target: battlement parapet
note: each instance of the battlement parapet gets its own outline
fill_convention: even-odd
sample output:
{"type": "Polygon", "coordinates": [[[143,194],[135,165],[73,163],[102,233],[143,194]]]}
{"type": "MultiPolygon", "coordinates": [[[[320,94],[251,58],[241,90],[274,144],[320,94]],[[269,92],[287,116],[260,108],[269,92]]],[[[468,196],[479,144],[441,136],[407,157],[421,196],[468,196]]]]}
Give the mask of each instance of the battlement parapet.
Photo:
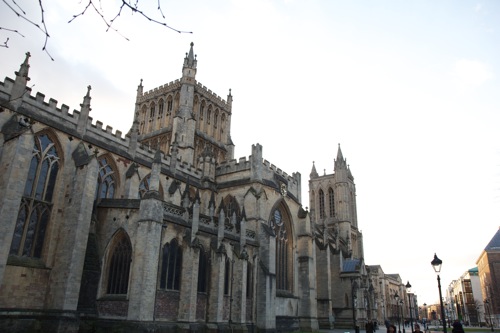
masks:
{"type": "Polygon", "coordinates": [[[138,98],[138,102],[140,103],[151,99],[155,97],[159,97],[164,94],[176,89],[180,87],[181,83],[180,84],[180,79],[176,79],[176,80],[160,86],[143,93],[143,95],[138,98]]]}
{"type": "Polygon", "coordinates": [[[269,170],[278,175],[286,179],[290,184],[290,182],[295,183],[297,182],[297,178],[294,172],[294,176],[293,177],[289,175],[285,172],[268,161],[264,159],[263,161],[263,165],[269,170]]]}
{"type": "Polygon", "coordinates": [[[242,157],[238,159],[240,160],[232,159],[233,160],[223,162],[216,167],[216,175],[220,175],[250,170],[251,166],[250,161],[246,157],[242,157]]]}
{"type": "MultiPolygon", "coordinates": [[[[62,131],[73,135],[76,131],[79,120],[81,116],[81,111],[75,110],[69,113],[70,108],[66,104],[62,104],[59,109],[57,100],[50,97],[47,103],[45,94],[38,92],[33,96],[31,89],[27,87],[25,93],[22,97],[23,103],[18,111],[24,113],[35,121],[57,128],[62,131]]],[[[92,117],[88,117],[86,125],[86,131],[85,135],[94,137],[95,142],[105,142],[107,147],[114,145],[123,149],[129,145],[129,138],[122,137],[123,133],[118,130],[114,133],[112,126],[106,126],[103,130],[103,123],[99,121],[92,125],[92,117]]],[[[0,82],[0,93],[5,96],[8,101],[11,97],[10,92],[15,81],[7,77],[3,83],[0,82]]]]}
{"type": "Polygon", "coordinates": [[[197,82],[196,85],[200,90],[198,92],[204,95],[208,98],[211,98],[216,100],[220,103],[224,105],[225,107],[229,105],[228,104],[227,101],[226,101],[218,95],[199,82],[197,82]]]}

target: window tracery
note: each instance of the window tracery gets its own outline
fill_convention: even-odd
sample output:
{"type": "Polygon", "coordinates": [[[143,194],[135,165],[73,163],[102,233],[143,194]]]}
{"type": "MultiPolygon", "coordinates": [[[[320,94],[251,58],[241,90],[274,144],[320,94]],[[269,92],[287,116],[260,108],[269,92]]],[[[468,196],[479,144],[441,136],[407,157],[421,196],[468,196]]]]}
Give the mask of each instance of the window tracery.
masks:
{"type": "Polygon", "coordinates": [[[335,209],[334,196],[334,192],[332,188],[330,188],[328,189],[329,197],[329,205],[330,217],[334,217],[335,215],[335,209]]]}
{"type": "Polygon", "coordinates": [[[324,193],[322,189],[320,189],[319,192],[319,214],[321,219],[325,218],[325,208],[324,193]]]}
{"type": "Polygon", "coordinates": [[[116,236],[117,238],[113,247],[107,271],[107,294],[128,294],[128,285],[132,252],[132,247],[129,238],[124,232],[120,232],[120,234],[116,236]]]}
{"type": "Polygon", "coordinates": [[[40,258],[41,256],[46,230],[49,221],[53,203],[52,200],[59,168],[59,159],[57,150],[53,141],[47,134],[42,134],[35,137],[33,152],[26,183],[20,206],[10,250],[10,255],[15,255],[40,258]]]}
{"type": "Polygon", "coordinates": [[[292,243],[290,237],[291,235],[288,217],[284,212],[283,207],[278,207],[273,212],[270,222],[270,227],[275,231],[276,239],[276,290],[291,291],[292,284],[291,280],[292,276],[291,272],[292,270],[292,243]]]}
{"type": "Polygon", "coordinates": [[[170,242],[164,245],[162,253],[162,261],[160,283],[160,289],[176,290],[180,290],[181,271],[182,263],[182,250],[178,243],[175,239],[170,242]]]}
{"type": "Polygon", "coordinates": [[[113,198],[115,190],[115,179],[114,172],[108,161],[109,157],[106,156],[99,159],[99,168],[98,181],[96,195],[95,199],[113,198]]]}

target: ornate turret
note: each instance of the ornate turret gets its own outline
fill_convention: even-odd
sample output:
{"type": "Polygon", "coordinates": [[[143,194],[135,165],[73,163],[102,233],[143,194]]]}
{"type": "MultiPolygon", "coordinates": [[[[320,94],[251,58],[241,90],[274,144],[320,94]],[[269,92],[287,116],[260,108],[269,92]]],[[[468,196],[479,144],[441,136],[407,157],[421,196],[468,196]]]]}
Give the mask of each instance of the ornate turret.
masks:
{"type": "Polygon", "coordinates": [[[184,61],[182,73],[182,79],[183,83],[186,82],[193,84],[195,83],[195,80],[197,64],[196,56],[194,55],[193,48],[194,43],[192,42],[191,41],[189,53],[186,53],[186,58],[185,56],[184,61]]]}
{"type": "Polygon", "coordinates": [[[24,61],[21,65],[19,71],[15,72],[16,78],[14,84],[12,88],[10,102],[13,105],[17,108],[21,105],[23,96],[27,90],[27,83],[30,79],[28,75],[29,73],[29,62],[30,54],[28,51],[24,61]]]}
{"type": "Polygon", "coordinates": [[[172,144],[177,141],[179,152],[179,156],[181,160],[190,164],[194,164],[194,154],[196,121],[195,121],[193,113],[196,67],[197,62],[193,54],[193,43],[191,43],[191,47],[189,52],[184,59],[183,72],[183,76],[181,80],[181,87],[178,108],[175,113],[175,117],[173,123],[172,144]]]}
{"type": "Polygon", "coordinates": [[[80,105],[81,108],[78,120],[77,130],[79,134],[83,137],[85,134],[90,111],[91,111],[90,104],[91,99],[90,94],[91,87],[90,84],[87,88],[87,92],[83,99],[83,101],[80,105]]]}
{"type": "Polygon", "coordinates": [[[313,160],[313,164],[312,169],[310,175],[311,180],[312,178],[316,178],[319,177],[319,176],[316,170],[315,166],[315,162],[313,160]]]}

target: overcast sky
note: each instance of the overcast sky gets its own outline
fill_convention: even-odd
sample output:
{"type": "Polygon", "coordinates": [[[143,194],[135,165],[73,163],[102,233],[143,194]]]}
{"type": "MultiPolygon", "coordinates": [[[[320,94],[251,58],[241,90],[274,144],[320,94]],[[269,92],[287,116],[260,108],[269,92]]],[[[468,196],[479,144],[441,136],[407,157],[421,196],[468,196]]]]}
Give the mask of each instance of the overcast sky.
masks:
{"type": "MultiPolygon", "coordinates": [[[[498,78],[500,67],[500,1],[352,1],[190,0],[161,2],[166,22],[173,28],[194,33],[178,33],[124,10],[113,26],[119,32],[107,31],[101,17],[90,11],[68,24],[72,16],[82,11],[87,1],[72,0],[44,1],[45,20],[49,34],[47,49],[54,61],[42,49],[45,41],[43,33],[17,17],[0,1],[0,27],[17,30],[24,36],[0,29],[0,43],[7,41],[8,48],[0,48],[0,78],[13,78],[27,51],[31,52],[30,84],[33,90],[78,111],[88,84],[92,86],[92,118],[126,133],[131,126],[137,86],[142,78],[145,91],[182,77],[183,59],[192,41],[198,61],[197,80],[224,99],[231,88],[233,97],[232,134],[236,158],[251,155],[251,144],[261,143],[265,158],[289,174],[300,172],[302,176],[303,206],[308,207],[308,179],[314,161],[319,174],[332,173],[339,143],[354,176],[357,188],[358,223],[364,237],[365,262],[370,265],[381,265],[386,274],[399,273],[404,283],[409,280],[421,304],[439,302],[436,277],[430,263],[435,252],[443,260],[442,277],[443,289],[477,263],[477,259],[500,226],[500,90],[498,78]]],[[[39,21],[38,1],[17,1],[32,20],[39,21]]],[[[156,1],[139,1],[140,8],[159,20],[156,1]]],[[[115,15],[117,6],[102,8],[109,19],[115,15]]]]}

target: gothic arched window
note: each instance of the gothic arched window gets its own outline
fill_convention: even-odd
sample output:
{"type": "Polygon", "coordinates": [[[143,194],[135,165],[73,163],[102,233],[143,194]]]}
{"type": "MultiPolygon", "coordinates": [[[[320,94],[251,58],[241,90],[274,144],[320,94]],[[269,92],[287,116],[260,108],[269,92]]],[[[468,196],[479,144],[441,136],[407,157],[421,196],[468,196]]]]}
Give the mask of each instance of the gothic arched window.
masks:
{"type": "Polygon", "coordinates": [[[35,140],[31,162],[28,172],[27,179],[19,210],[13,237],[10,249],[10,254],[15,255],[40,258],[43,246],[46,229],[49,221],[52,207],[52,199],[55,187],[56,180],[59,169],[59,157],[54,143],[47,134],[42,134],[35,137],[35,140]]]}
{"type": "Polygon", "coordinates": [[[324,193],[322,189],[320,189],[319,192],[319,214],[321,219],[325,218],[325,206],[324,193]]]}
{"type": "Polygon", "coordinates": [[[230,294],[231,282],[231,264],[229,258],[226,258],[225,262],[224,287],[224,295],[228,295],[230,294]]]}
{"type": "Polygon", "coordinates": [[[172,96],[169,96],[167,102],[167,114],[171,114],[173,107],[173,103],[172,96]]]}
{"type": "Polygon", "coordinates": [[[205,105],[205,101],[202,101],[200,108],[200,115],[199,119],[202,120],[203,120],[204,116],[205,105]]]}
{"type": "Polygon", "coordinates": [[[253,295],[253,271],[252,264],[249,262],[248,261],[247,268],[247,277],[246,294],[246,298],[248,299],[252,299],[253,295]]]}
{"type": "Polygon", "coordinates": [[[228,224],[233,224],[233,225],[239,222],[241,218],[240,209],[235,197],[231,196],[232,195],[227,195],[223,200],[225,208],[225,223],[228,224]]]}
{"type": "Polygon", "coordinates": [[[162,261],[160,283],[160,288],[163,289],[176,290],[180,290],[181,269],[182,263],[182,250],[175,239],[170,242],[164,245],[162,253],[162,261]]]}
{"type": "Polygon", "coordinates": [[[211,118],[210,120],[212,111],[212,108],[211,104],[208,108],[207,114],[207,118],[206,120],[207,124],[210,124],[211,118]]]}
{"type": "Polygon", "coordinates": [[[291,239],[290,221],[282,208],[278,207],[273,212],[271,219],[271,228],[275,230],[276,238],[276,286],[277,290],[292,291],[292,244],[291,239]]]}
{"type": "Polygon", "coordinates": [[[125,232],[120,232],[120,234],[116,236],[115,242],[112,248],[107,273],[107,294],[127,294],[130,268],[132,255],[132,247],[129,239],[125,232]]]}
{"type": "Polygon", "coordinates": [[[155,104],[153,101],[150,105],[150,118],[153,118],[155,115],[155,104]]]}
{"type": "Polygon", "coordinates": [[[159,103],[158,104],[159,113],[158,114],[159,117],[162,117],[164,112],[164,103],[163,99],[160,99],[159,103]]]}
{"type": "Polygon", "coordinates": [[[99,168],[98,181],[96,195],[95,199],[114,198],[115,184],[114,172],[110,165],[108,161],[109,157],[103,157],[99,159],[99,168]]]}
{"type": "Polygon", "coordinates": [[[330,188],[328,189],[329,199],[329,203],[330,217],[334,217],[335,215],[335,210],[334,197],[334,193],[332,188],[330,188]]]}
{"type": "Polygon", "coordinates": [[[197,291],[200,292],[207,292],[208,280],[208,274],[209,264],[207,255],[202,248],[199,251],[198,275],[197,291]]]}

